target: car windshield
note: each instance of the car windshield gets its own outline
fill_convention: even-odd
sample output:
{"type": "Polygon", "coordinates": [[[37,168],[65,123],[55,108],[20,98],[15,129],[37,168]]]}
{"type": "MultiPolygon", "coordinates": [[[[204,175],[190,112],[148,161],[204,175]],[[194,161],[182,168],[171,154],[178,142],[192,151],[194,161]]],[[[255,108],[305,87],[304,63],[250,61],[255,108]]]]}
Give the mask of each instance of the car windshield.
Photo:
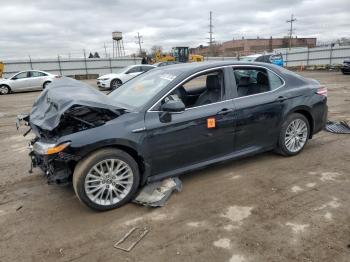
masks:
{"type": "Polygon", "coordinates": [[[128,67],[121,68],[114,72],[115,73],[125,73],[126,72],[134,66],[132,65],[130,66],[126,66],[128,67]]]}
{"type": "Polygon", "coordinates": [[[107,95],[118,104],[125,108],[133,110],[141,108],[145,105],[160,91],[165,87],[179,75],[182,71],[158,70],[151,70],[127,82],[109,94],[107,95]]]}

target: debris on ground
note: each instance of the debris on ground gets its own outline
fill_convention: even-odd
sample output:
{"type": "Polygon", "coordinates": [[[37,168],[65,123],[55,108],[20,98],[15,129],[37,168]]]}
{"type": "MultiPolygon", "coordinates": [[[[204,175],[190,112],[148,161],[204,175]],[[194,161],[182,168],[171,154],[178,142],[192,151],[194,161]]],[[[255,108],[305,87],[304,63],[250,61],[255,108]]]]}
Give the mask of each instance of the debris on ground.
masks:
{"type": "Polygon", "coordinates": [[[156,207],[160,207],[164,206],[166,202],[174,191],[180,192],[182,188],[182,184],[181,180],[177,177],[173,178],[169,178],[162,181],[151,183],[143,187],[137,197],[132,202],[146,206],[156,207]]]}
{"type": "Polygon", "coordinates": [[[327,121],[325,128],[325,130],[332,133],[343,134],[350,134],[350,125],[345,121],[335,122],[331,121],[327,121]]]}
{"type": "Polygon", "coordinates": [[[63,249],[64,248],[60,248],[59,251],[60,255],[63,256],[64,256],[63,249]]]}
{"type": "Polygon", "coordinates": [[[132,250],[136,245],[136,244],[140,242],[142,238],[146,236],[146,235],[149,231],[150,230],[145,227],[143,228],[137,227],[133,227],[130,231],[125,234],[114,246],[115,248],[123,250],[128,252],[132,250]]]}

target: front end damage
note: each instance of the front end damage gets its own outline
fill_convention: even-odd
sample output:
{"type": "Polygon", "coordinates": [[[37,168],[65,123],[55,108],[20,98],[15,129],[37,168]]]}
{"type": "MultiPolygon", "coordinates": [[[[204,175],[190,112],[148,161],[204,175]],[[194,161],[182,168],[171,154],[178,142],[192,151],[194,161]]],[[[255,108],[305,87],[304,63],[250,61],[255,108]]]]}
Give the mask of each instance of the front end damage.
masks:
{"type": "Polygon", "coordinates": [[[65,183],[70,182],[75,166],[80,157],[76,156],[63,151],[67,147],[69,146],[69,142],[59,145],[41,142],[39,138],[37,137],[30,141],[29,148],[30,150],[29,155],[31,163],[31,167],[29,172],[32,172],[32,168],[39,167],[44,173],[47,178],[48,183],[64,184],[65,183]],[[60,152],[53,153],[47,152],[50,150],[56,150],[60,152]]]}
{"type": "Polygon", "coordinates": [[[71,146],[70,135],[100,126],[124,113],[124,109],[118,108],[114,106],[107,96],[92,88],[80,82],[70,79],[64,79],[53,83],[50,87],[44,90],[34,103],[31,113],[27,115],[18,115],[16,123],[17,129],[22,125],[30,127],[24,134],[25,137],[31,130],[36,136],[29,142],[29,154],[31,165],[30,171],[34,168],[38,167],[43,171],[47,178],[49,183],[56,183],[60,184],[70,182],[76,164],[81,158],[71,146]],[[71,90],[67,96],[68,87],[71,90]]]}

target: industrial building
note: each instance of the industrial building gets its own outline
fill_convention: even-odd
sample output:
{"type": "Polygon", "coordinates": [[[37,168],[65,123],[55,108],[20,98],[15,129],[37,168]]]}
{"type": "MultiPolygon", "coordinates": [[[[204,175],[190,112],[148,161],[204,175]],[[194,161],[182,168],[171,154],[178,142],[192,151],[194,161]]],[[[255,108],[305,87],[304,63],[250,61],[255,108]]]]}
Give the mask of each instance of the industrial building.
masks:
{"type": "MultiPolygon", "coordinates": [[[[200,46],[195,48],[191,48],[190,52],[194,54],[199,54],[205,56],[238,56],[256,54],[254,53],[270,52],[274,49],[283,48],[289,47],[290,43],[290,39],[286,37],[284,38],[274,38],[265,38],[247,39],[243,38],[238,40],[235,39],[218,44],[214,44],[211,48],[208,46],[200,46]]],[[[292,43],[290,44],[294,47],[307,47],[312,48],[316,46],[316,38],[299,38],[295,37],[297,38],[292,38],[292,43]]]]}

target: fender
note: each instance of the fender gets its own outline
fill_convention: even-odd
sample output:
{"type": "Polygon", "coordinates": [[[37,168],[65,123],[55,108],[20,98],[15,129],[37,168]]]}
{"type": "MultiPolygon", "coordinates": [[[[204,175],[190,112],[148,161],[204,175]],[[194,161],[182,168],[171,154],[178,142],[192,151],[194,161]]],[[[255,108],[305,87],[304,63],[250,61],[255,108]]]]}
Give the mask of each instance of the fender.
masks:
{"type": "Polygon", "coordinates": [[[310,127],[310,131],[309,138],[311,139],[313,135],[314,125],[315,125],[314,120],[312,113],[312,109],[308,106],[304,105],[298,105],[300,106],[296,106],[288,110],[285,111],[287,112],[283,115],[283,119],[281,122],[281,126],[287,118],[287,117],[293,113],[294,113],[298,112],[302,114],[308,119],[310,127]]]}
{"type": "Polygon", "coordinates": [[[114,139],[108,139],[100,141],[90,144],[78,149],[73,147],[70,147],[67,152],[71,154],[76,155],[78,159],[78,161],[87,156],[93,152],[100,149],[108,147],[113,147],[118,148],[125,151],[133,157],[139,166],[141,178],[141,185],[144,185],[151,173],[151,169],[150,164],[140,146],[138,146],[136,142],[129,140],[116,138],[114,139]]]}

